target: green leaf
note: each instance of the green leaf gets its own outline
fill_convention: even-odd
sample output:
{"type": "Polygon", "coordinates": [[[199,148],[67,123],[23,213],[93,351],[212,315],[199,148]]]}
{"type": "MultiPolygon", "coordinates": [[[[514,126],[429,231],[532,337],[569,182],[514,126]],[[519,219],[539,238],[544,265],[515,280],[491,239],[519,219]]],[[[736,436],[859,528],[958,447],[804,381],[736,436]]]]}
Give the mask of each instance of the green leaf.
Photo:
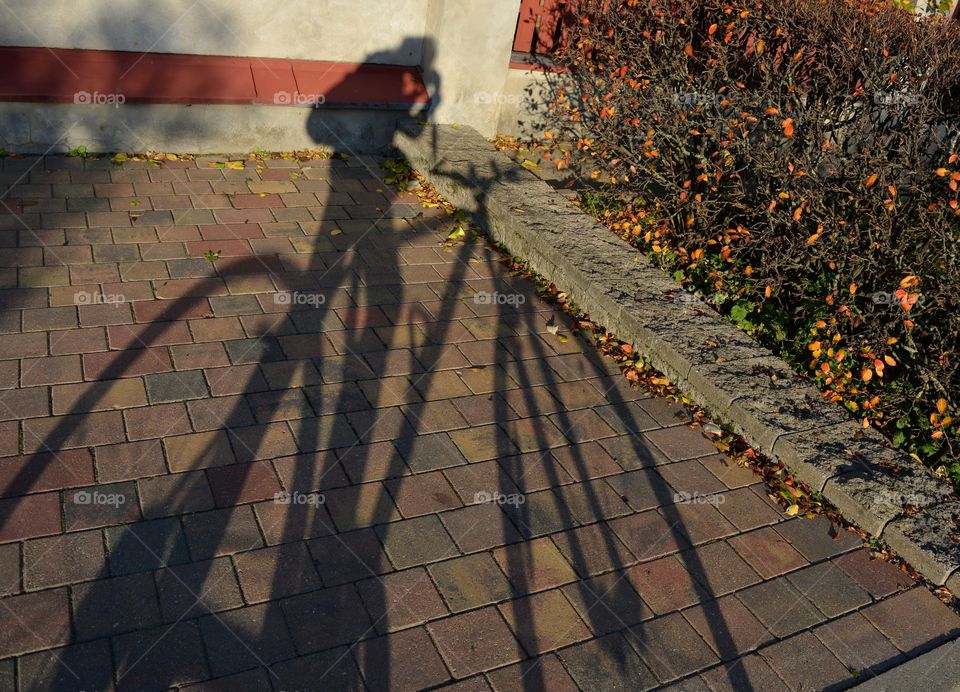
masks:
{"type": "Polygon", "coordinates": [[[750,312],[748,305],[738,301],[731,310],[730,315],[731,319],[736,322],[739,323],[744,321],[750,312]]]}

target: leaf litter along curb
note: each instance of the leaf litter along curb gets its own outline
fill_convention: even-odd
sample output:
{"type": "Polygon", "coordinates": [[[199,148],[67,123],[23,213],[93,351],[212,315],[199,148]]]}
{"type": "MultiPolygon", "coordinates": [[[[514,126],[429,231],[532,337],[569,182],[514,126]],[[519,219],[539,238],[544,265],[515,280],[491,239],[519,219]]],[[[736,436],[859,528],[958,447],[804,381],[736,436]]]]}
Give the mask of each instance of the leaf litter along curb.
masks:
{"type": "MultiPolygon", "coordinates": [[[[403,161],[388,161],[383,166],[393,174],[390,182],[400,189],[413,191],[424,206],[441,209],[456,225],[440,245],[449,250],[470,240],[482,242],[500,256],[499,262],[514,276],[534,284],[538,297],[546,303],[559,306],[569,319],[568,330],[618,365],[624,378],[634,387],[642,387],[653,394],[684,406],[694,419],[687,427],[701,429],[721,453],[738,466],[748,468],[766,484],[770,500],[781,506],[786,515],[814,519],[820,516],[826,517],[835,528],[837,541],[842,529],[858,535],[873,557],[892,563],[914,580],[923,583],[945,604],[960,613],[960,600],[947,588],[931,584],[886,545],[847,520],[819,493],[795,477],[782,461],[775,461],[753,449],[744,438],[712,422],[706,411],[697,405],[628,344],[622,341],[591,319],[563,292],[541,275],[533,271],[524,259],[511,255],[503,244],[492,241],[482,229],[468,221],[464,212],[445,200],[425,178],[403,161]]],[[[567,339],[557,324],[557,329],[548,327],[548,331],[564,343],[567,339]]]]}

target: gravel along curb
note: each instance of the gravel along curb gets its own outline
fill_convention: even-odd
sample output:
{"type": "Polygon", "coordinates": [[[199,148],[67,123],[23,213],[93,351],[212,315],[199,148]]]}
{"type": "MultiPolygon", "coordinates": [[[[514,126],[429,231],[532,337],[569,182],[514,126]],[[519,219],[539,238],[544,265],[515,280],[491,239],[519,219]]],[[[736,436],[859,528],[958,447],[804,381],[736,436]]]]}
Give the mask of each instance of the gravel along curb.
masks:
{"type": "Polygon", "coordinates": [[[494,238],[565,292],[595,320],[635,348],[715,418],[746,438],[753,447],[783,462],[805,483],[819,491],[849,519],[884,540],[930,581],[960,594],[960,547],[952,540],[960,530],[960,504],[946,483],[891,446],[875,431],[862,429],[841,406],[825,401],[814,386],[796,375],[790,367],[689,294],[648,260],[527,170],[513,162],[468,126],[410,124],[397,131],[394,146],[450,201],[468,213],[494,238]]]}

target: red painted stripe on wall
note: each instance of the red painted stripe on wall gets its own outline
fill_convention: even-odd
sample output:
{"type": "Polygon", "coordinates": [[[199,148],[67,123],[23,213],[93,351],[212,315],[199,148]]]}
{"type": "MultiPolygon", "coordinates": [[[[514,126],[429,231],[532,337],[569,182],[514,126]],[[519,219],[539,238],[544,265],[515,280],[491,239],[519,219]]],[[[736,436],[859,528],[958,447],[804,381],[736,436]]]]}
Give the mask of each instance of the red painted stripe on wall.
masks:
{"type": "Polygon", "coordinates": [[[329,106],[365,105],[402,106],[429,103],[429,97],[418,68],[405,66],[261,58],[254,58],[25,47],[0,47],[0,100],[67,103],[106,102],[110,95],[121,95],[125,103],[302,105],[312,103],[329,106]]]}

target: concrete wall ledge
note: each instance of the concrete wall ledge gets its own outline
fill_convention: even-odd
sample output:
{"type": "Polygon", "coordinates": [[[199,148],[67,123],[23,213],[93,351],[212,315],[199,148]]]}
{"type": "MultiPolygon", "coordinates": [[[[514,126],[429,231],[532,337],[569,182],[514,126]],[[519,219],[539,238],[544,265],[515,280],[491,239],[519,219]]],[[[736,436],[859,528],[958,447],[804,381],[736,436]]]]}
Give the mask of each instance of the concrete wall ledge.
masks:
{"type": "Polygon", "coordinates": [[[495,149],[475,131],[467,127],[438,125],[401,128],[393,140],[401,152],[446,198],[469,213],[494,238],[571,296],[591,317],[638,350],[718,420],[746,438],[757,449],[784,462],[796,474],[863,529],[889,542],[908,562],[934,584],[948,585],[960,594],[960,552],[948,536],[960,509],[949,485],[894,448],[876,432],[862,429],[840,406],[824,401],[818,389],[707,306],[673,299],[684,289],[592,218],[572,207],[567,199],[495,149]]]}

